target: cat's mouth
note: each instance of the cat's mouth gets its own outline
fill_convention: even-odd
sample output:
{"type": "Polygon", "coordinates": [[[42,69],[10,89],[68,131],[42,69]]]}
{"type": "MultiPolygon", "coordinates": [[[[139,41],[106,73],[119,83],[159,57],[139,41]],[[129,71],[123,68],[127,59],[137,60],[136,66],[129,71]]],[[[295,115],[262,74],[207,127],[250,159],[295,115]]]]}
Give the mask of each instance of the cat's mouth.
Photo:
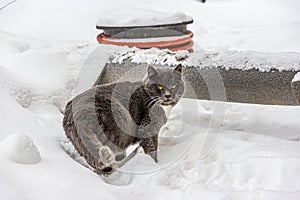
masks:
{"type": "Polygon", "coordinates": [[[177,103],[175,100],[165,100],[167,101],[162,101],[161,105],[166,106],[170,105],[173,106],[177,103]]]}

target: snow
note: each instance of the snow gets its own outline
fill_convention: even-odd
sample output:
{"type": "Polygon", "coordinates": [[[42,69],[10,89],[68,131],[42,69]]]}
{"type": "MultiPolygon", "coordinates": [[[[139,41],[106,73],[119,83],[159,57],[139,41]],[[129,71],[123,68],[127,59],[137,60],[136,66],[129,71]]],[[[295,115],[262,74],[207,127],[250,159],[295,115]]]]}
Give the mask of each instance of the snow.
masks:
{"type": "Polygon", "coordinates": [[[32,139],[25,135],[22,135],[14,134],[9,136],[1,142],[0,147],[1,147],[5,150],[0,151],[2,155],[6,155],[10,160],[17,163],[26,164],[36,164],[40,162],[41,160],[40,154],[37,148],[33,142],[32,139]]]}
{"type": "Polygon", "coordinates": [[[84,2],[68,0],[44,0],[40,1],[31,0],[17,1],[1,11],[0,24],[1,30],[26,37],[41,39],[77,40],[82,41],[96,42],[96,36],[100,31],[95,28],[97,20],[105,14],[109,13],[115,10],[123,10],[124,14],[128,9],[128,16],[136,14],[129,12],[131,9],[140,10],[153,10],[168,13],[173,13],[177,11],[185,13],[194,19],[194,24],[188,25],[188,29],[194,31],[194,39],[196,46],[209,50],[223,49],[238,50],[250,50],[268,52],[289,51],[296,52],[300,52],[300,25],[300,12],[298,12],[300,6],[300,2],[297,0],[282,1],[278,0],[238,0],[210,0],[203,4],[193,0],[181,1],[183,0],[173,0],[171,4],[169,0],[149,0],[139,1],[137,0],[108,2],[104,0],[88,0],[84,2]]]}
{"type": "Polygon", "coordinates": [[[294,77],[292,81],[292,82],[296,82],[300,81],[300,72],[298,72],[294,77]]]}
{"type": "MultiPolygon", "coordinates": [[[[299,45],[299,1],[263,0],[226,0],[210,0],[203,4],[193,0],[183,1],[175,0],[171,2],[166,0],[140,1],[135,0],[112,2],[94,0],[82,1],[61,0],[41,1],[27,0],[14,2],[0,11],[0,150],[0,199],[22,200],[57,199],[161,199],[197,199],[201,198],[218,200],[237,199],[249,199],[276,200],[287,199],[298,200],[300,196],[300,146],[299,119],[300,107],[255,105],[185,99],[172,111],[167,125],[169,130],[162,133],[160,140],[159,163],[155,163],[142,152],[120,169],[120,176],[113,180],[104,180],[87,168],[69,156],[66,152],[75,154],[74,149],[66,144],[62,124],[62,111],[66,102],[73,96],[89,88],[94,82],[113,52],[132,53],[132,49],[96,44],[95,37],[98,33],[94,27],[101,14],[111,9],[147,8],[167,12],[178,10],[193,16],[195,23],[188,26],[195,34],[195,40],[200,47],[210,51],[200,51],[196,58],[184,51],[171,55],[165,51],[136,51],[136,62],[144,60],[152,64],[154,55],[161,54],[157,59],[168,58],[167,64],[177,63],[180,57],[189,56],[193,62],[211,55],[211,61],[240,66],[247,58],[252,65],[264,66],[276,66],[280,69],[297,68],[299,45]],[[26,161],[34,161],[33,164],[25,164],[26,161]],[[238,50],[251,50],[242,53],[238,50]],[[269,53],[261,53],[256,51],[264,51],[269,53]]],[[[125,59],[126,55],[119,59],[125,59]]]]}
{"type": "Polygon", "coordinates": [[[263,72],[268,72],[276,69],[280,71],[288,70],[293,71],[300,71],[300,53],[288,52],[266,53],[252,51],[248,51],[215,51],[206,53],[201,51],[192,55],[187,61],[193,65],[194,65],[206,68],[220,66],[227,69],[239,69],[243,70],[256,69],[263,72]]]}
{"type": "MultiPolygon", "coordinates": [[[[189,52],[186,50],[182,50],[174,52],[171,51],[167,49],[160,49],[162,50],[155,48],[147,49],[143,50],[133,47],[124,52],[117,52],[112,55],[111,60],[112,63],[118,63],[120,64],[129,59],[131,62],[136,63],[158,64],[162,64],[161,65],[165,64],[170,66],[173,65],[177,65],[182,62],[178,61],[183,58],[186,58],[190,56],[189,52]]],[[[186,64],[188,63],[184,62],[182,63],[186,64]]]]}
{"type": "Polygon", "coordinates": [[[239,69],[244,70],[257,69],[263,72],[268,72],[276,69],[280,71],[290,70],[291,71],[300,71],[300,54],[292,52],[266,53],[251,51],[234,51],[230,50],[208,51],[196,51],[194,54],[184,50],[173,52],[166,49],[161,50],[154,48],[142,50],[144,49],[131,48],[126,52],[116,52],[112,57],[112,63],[122,63],[127,60],[129,60],[133,63],[138,63],[157,64],[173,66],[181,63],[185,66],[196,66],[200,68],[206,68],[221,67],[227,69],[239,69]],[[188,58],[184,60],[183,58],[188,58]]]}
{"type": "Polygon", "coordinates": [[[117,9],[103,14],[99,19],[96,26],[105,27],[126,27],[149,26],[156,26],[168,24],[178,24],[192,21],[192,18],[182,12],[178,12],[168,13],[159,11],[143,9],[136,9],[138,8],[132,9],[117,9]]]}

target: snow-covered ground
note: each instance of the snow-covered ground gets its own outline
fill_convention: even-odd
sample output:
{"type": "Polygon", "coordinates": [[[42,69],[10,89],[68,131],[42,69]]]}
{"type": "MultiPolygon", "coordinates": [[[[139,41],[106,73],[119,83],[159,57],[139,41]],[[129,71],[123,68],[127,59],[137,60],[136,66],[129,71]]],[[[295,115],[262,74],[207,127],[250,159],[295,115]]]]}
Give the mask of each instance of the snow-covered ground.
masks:
{"type": "MultiPolygon", "coordinates": [[[[121,49],[110,46],[101,46],[96,43],[95,37],[98,32],[95,27],[98,18],[112,9],[146,8],[162,11],[182,11],[193,17],[195,22],[188,27],[194,32],[196,44],[205,49],[254,50],[268,52],[288,51],[300,52],[300,24],[299,1],[295,0],[225,0],[209,0],[204,4],[191,0],[185,1],[149,0],[115,1],[111,2],[95,0],[82,1],[60,0],[18,0],[0,10],[0,175],[0,200],[11,200],[28,199],[32,200],[49,199],[186,199],[273,199],[300,199],[300,125],[299,121],[300,107],[252,105],[191,100],[186,98],[173,111],[168,126],[170,130],[163,134],[160,140],[159,164],[155,164],[149,157],[140,154],[122,168],[124,177],[129,172],[135,172],[119,186],[109,184],[92,172],[76,162],[67,155],[61,146],[64,140],[61,111],[68,99],[91,86],[96,79],[104,64],[114,52],[121,49]]],[[[0,9],[11,1],[5,0],[0,2],[0,9]]]]}
{"type": "MultiPolygon", "coordinates": [[[[300,14],[299,10],[300,4],[298,0],[228,0],[209,0],[204,4],[194,0],[129,0],[125,1],[119,0],[108,2],[104,0],[89,0],[83,1],[63,0],[43,0],[39,1],[31,0],[17,0],[4,9],[0,11],[0,29],[4,31],[28,37],[44,39],[77,40],[95,42],[95,38],[99,30],[94,29],[100,16],[110,15],[113,10],[140,9],[140,10],[151,9],[166,12],[174,12],[178,11],[183,12],[193,17],[194,23],[188,26],[195,34],[195,41],[201,48],[211,49],[254,50],[267,52],[290,51],[295,51],[300,52],[300,14]]],[[[8,0],[2,0],[0,3],[0,8],[8,2],[8,0]]],[[[133,12],[128,12],[129,17],[133,12]]]]}

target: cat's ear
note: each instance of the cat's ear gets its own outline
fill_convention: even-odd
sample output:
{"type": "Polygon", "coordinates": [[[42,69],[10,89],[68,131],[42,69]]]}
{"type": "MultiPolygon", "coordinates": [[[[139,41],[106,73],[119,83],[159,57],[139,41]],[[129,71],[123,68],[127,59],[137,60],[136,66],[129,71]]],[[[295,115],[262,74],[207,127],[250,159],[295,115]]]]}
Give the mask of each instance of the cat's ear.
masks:
{"type": "Polygon", "coordinates": [[[173,70],[173,73],[177,73],[182,74],[182,65],[181,64],[177,65],[173,70]]]}
{"type": "Polygon", "coordinates": [[[159,75],[158,74],[158,72],[153,66],[149,66],[147,70],[148,74],[148,78],[155,76],[159,75]]]}

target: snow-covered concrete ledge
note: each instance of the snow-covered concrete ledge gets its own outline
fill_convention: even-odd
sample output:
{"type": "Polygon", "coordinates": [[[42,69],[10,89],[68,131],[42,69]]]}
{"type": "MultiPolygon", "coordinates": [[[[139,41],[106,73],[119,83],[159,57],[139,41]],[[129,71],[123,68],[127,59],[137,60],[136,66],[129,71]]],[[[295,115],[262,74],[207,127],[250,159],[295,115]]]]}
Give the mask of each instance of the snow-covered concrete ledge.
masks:
{"type": "Polygon", "coordinates": [[[95,84],[102,84],[122,80],[140,80],[144,75],[149,64],[160,66],[172,66],[182,63],[185,67],[184,72],[184,76],[189,86],[187,89],[185,97],[212,100],[265,104],[292,105],[299,103],[295,98],[291,87],[291,83],[295,75],[300,69],[300,53],[265,53],[250,51],[217,51],[211,52],[201,51],[194,53],[189,53],[185,51],[172,52],[167,50],[150,49],[146,50],[130,49],[129,51],[117,53],[111,57],[111,61],[105,67],[95,84]]]}
{"type": "Polygon", "coordinates": [[[176,65],[180,63],[186,66],[196,66],[201,69],[204,68],[210,68],[219,67],[227,69],[236,69],[247,70],[256,69],[262,72],[268,72],[273,70],[286,71],[300,71],[300,53],[289,52],[267,53],[252,51],[233,51],[229,50],[221,51],[198,51],[194,53],[190,53],[187,51],[180,51],[172,52],[166,49],[159,50],[155,48],[142,50],[135,48],[131,48],[130,50],[123,52],[119,52],[112,56],[111,61],[113,63],[122,63],[126,60],[129,60],[133,63],[142,63],[164,65],[176,65]]]}

